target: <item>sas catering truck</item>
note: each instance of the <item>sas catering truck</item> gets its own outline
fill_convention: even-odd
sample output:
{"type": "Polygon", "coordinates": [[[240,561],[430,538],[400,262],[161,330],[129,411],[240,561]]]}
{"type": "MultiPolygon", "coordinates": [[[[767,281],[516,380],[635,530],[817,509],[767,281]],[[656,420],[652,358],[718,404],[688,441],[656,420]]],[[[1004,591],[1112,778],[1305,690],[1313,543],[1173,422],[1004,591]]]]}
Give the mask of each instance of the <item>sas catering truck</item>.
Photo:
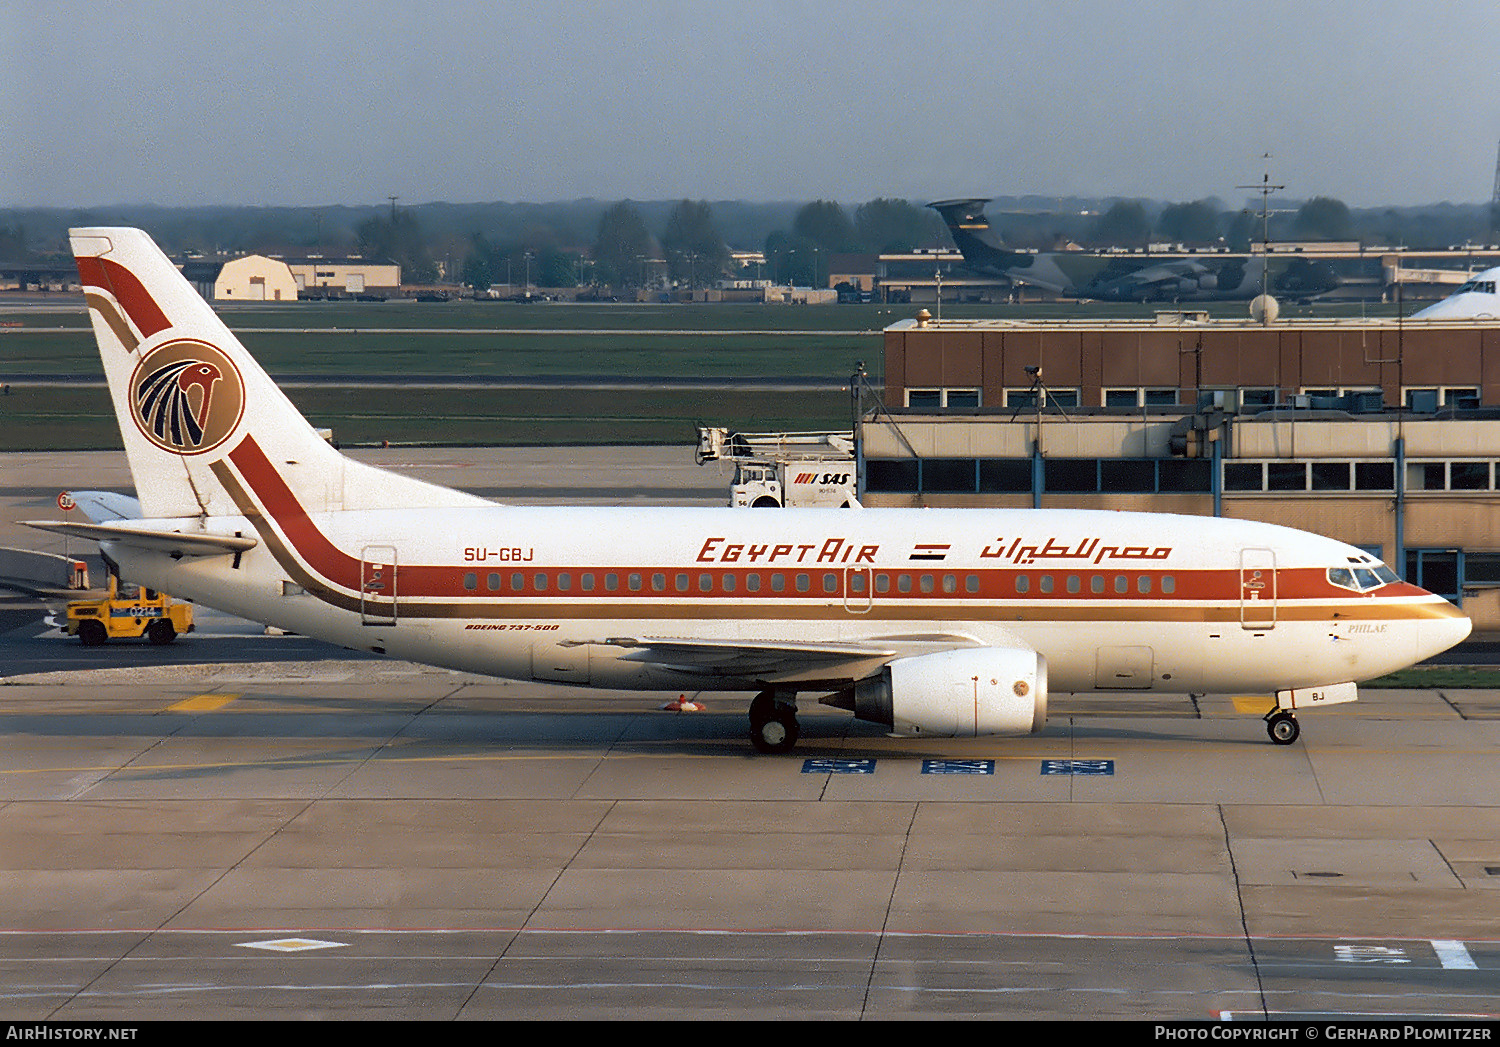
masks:
{"type": "Polygon", "coordinates": [[[731,462],[736,466],[728,504],[733,507],[831,507],[858,508],[852,432],[776,433],[737,433],[723,428],[699,427],[696,460],[701,465],[711,461],[731,462]]]}

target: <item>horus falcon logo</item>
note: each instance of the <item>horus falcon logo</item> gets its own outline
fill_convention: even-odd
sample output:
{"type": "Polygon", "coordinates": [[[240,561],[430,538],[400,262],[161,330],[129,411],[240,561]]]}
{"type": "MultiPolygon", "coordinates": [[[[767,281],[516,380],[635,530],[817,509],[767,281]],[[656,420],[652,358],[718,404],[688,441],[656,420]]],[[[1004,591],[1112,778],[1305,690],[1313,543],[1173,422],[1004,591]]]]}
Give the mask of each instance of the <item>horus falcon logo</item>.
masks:
{"type": "Polygon", "coordinates": [[[147,354],[136,366],[129,389],[133,418],[146,438],[164,450],[183,455],[197,455],[216,448],[233,432],[244,410],[244,388],[238,371],[224,353],[208,343],[192,340],[177,340],[163,344],[147,354]]]}

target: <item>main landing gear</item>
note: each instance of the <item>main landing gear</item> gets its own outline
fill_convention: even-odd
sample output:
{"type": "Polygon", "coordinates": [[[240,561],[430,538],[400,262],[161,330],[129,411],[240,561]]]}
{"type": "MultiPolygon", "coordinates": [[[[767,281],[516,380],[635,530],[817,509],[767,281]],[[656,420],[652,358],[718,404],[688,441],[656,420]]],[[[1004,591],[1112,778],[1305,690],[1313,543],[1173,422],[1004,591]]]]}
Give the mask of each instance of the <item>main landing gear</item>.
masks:
{"type": "Polygon", "coordinates": [[[1268,733],[1271,740],[1278,745],[1288,745],[1296,741],[1300,733],[1300,727],[1294,714],[1279,708],[1275,708],[1265,718],[1268,733]]]}
{"type": "Polygon", "coordinates": [[[798,739],[800,731],[796,715],[795,692],[766,690],[759,693],[750,705],[749,713],[751,741],[758,752],[769,754],[779,754],[791,751],[798,739]]]}

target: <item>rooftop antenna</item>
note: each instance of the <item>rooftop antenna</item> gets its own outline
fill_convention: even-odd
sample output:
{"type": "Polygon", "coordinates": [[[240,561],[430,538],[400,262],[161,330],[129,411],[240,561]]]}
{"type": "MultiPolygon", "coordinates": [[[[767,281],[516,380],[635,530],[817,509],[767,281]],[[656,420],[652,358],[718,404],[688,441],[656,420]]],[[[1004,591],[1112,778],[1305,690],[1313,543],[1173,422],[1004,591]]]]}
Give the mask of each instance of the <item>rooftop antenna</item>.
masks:
{"type": "MultiPolygon", "coordinates": [[[[1236,189],[1254,189],[1262,195],[1262,205],[1261,212],[1263,228],[1262,249],[1262,271],[1260,303],[1260,319],[1263,325],[1269,325],[1275,318],[1275,311],[1272,307],[1269,292],[1268,268],[1269,264],[1269,196],[1276,191],[1286,189],[1285,185],[1274,185],[1269,182],[1269,162],[1272,157],[1269,151],[1263,155],[1266,165],[1261,185],[1240,185],[1236,189]]],[[[1255,303],[1251,303],[1253,314],[1255,303]]]]}
{"type": "Polygon", "coordinates": [[[1497,155],[1495,179],[1489,215],[1491,239],[1493,240],[1500,231],[1500,148],[1497,148],[1497,155]]]}

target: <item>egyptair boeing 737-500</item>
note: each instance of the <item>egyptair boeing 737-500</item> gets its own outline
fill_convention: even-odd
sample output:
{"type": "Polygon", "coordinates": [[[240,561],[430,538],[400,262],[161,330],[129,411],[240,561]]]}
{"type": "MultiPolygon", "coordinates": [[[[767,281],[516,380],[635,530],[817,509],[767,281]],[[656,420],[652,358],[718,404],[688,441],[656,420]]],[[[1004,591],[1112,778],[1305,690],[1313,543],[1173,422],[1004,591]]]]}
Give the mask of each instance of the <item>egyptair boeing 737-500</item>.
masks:
{"type": "Polygon", "coordinates": [[[37,525],[97,540],[125,577],[238,615],[357,649],[484,674],[618,689],[752,691],[751,739],[761,751],[787,751],[798,738],[795,698],[806,693],[905,735],[943,737],[1034,733],[1045,725],[1049,693],[1163,691],[1275,695],[1268,731],[1277,743],[1297,738],[1297,710],[1356,699],[1356,682],[1415,663],[1464,639],[1471,622],[1445,600],[1407,583],[1360,549],[1324,537],[1255,522],[1139,513],[1071,510],[902,509],[749,511],[729,509],[511,507],[380,470],[344,457],[319,436],[145,233],[120,227],[72,230],[72,243],[139,499],[137,519],[37,525]]]}

